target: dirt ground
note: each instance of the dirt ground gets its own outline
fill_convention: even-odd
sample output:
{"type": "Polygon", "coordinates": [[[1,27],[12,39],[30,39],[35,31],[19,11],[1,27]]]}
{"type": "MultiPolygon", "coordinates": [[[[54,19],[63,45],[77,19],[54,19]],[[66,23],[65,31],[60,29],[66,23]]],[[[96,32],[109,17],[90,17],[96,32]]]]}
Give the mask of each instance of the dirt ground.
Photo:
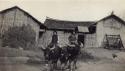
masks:
{"type": "MultiPolygon", "coordinates": [[[[96,59],[91,60],[87,61],[86,62],[81,60],[79,61],[78,61],[77,65],[78,69],[77,67],[76,71],[125,71],[125,53],[124,51],[112,50],[108,50],[100,48],[89,48],[85,49],[82,49],[85,51],[89,53],[92,53],[90,54],[96,58],[96,59]],[[114,54],[118,57],[113,58],[113,54],[114,54]]],[[[45,64],[30,64],[26,63],[29,58],[24,56],[8,57],[0,57],[0,71],[46,71],[46,70],[47,66],[46,68],[45,64]]],[[[29,51],[32,56],[34,54],[35,56],[35,53],[31,51],[29,51]]],[[[37,52],[36,52],[37,54],[39,53],[37,52]]]]}

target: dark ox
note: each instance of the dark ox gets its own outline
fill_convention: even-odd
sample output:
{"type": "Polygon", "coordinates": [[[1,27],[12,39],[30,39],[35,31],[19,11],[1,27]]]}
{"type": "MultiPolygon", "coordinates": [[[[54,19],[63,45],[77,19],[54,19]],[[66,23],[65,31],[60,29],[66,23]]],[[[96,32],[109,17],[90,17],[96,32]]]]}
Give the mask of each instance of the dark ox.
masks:
{"type": "Polygon", "coordinates": [[[49,52],[50,52],[49,48],[41,48],[42,52],[43,51],[45,62],[49,63],[47,62],[50,60],[49,56],[49,52]]]}
{"type": "Polygon", "coordinates": [[[68,68],[69,66],[70,70],[72,65],[75,69],[76,68],[76,64],[78,56],[80,52],[80,47],[81,49],[80,45],[76,44],[73,45],[75,46],[70,46],[68,45],[60,48],[59,46],[56,46],[53,48],[54,47],[50,48],[48,47],[44,49],[42,49],[44,53],[45,60],[50,61],[48,62],[52,62],[50,63],[54,65],[54,67],[55,67],[57,63],[58,59],[60,61],[61,65],[61,67],[63,67],[67,66],[67,62],[68,64],[68,68]],[[73,63],[73,65],[70,64],[73,63]]]}
{"type": "Polygon", "coordinates": [[[67,67],[66,68],[68,61],[68,59],[69,55],[67,50],[67,46],[63,46],[65,47],[61,47],[61,55],[59,59],[59,60],[61,64],[61,69],[66,69],[67,67]]]}
{"type": "Polygon", "coordinates": [[[59,59],[61,56],[61,48],[57,45],[52,45],[54,46],[49,46],[46,48],[45,49],[41,48],[44,53],[45,60],[51,64],[51,68],[56,68],[57,67],[57,63],[59,59]]]}
{"type": "Polygon", "coordinates": [[[74,44],[74,46],[67,46],[67,50],[69,55],[68,58],[70,70],[71,68],[72,70],[71,66],[74,66],[72,67],[76,69],[77,68],[76,65],[77,60],[79,53],[80,55],[80,50],[81,48],[79,44],[74,44]],[[70,64],[73,63],[73,65],[70,64]]]}

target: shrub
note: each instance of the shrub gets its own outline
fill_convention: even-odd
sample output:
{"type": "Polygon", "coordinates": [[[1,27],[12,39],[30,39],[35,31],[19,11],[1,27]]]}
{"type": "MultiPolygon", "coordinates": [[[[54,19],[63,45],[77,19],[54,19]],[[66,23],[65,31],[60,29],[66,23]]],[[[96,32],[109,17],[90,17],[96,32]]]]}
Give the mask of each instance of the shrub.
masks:
{"type": "Polygon", "coordinates": [[[30,25],[24,25],[22,26],[17,26],[11,27],[6,31],[4,33],[2,40],[2,46],[9,46],[13,48],[16,48],[21,47],[25,49],[28,49],[30,47],[34,47],[35,43],[35,39],[36,35],[34,31],[31,27],[30,25]]]}

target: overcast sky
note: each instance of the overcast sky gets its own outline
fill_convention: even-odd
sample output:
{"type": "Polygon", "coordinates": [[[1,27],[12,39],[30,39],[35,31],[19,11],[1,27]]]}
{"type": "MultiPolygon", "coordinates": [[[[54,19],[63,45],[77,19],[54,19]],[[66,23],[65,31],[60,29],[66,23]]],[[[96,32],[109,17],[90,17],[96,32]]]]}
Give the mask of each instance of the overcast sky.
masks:
{"type": "Polygon", "coordinates": [[[77,21],[93,21],[98,20],[106,16],[110,15],[113,10],[114,12],[117,16],[119,16],[125,20],[124,17],[125,19],[125,0],[0,0],[0,11],[11,7],[16,6],[14,5],[18,6],[29,13],[37,19],[42,22],[44,22],[44,21],[46,17],[47,16],[52,18],[64,20],[77,21]]]}

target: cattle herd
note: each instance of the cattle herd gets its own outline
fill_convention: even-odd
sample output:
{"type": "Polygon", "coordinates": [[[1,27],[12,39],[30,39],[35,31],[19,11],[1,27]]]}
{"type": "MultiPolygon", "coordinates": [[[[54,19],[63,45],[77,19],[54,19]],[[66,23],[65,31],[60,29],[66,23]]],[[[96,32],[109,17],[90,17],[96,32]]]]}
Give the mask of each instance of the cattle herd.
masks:
{"type": "Polygon", "coordinates": [[[70,45],[72,46],[67,45],[62,47],[60,47],[57,45],[52,46],[54,47],[48,46],[45,48],[41,48],[44,54],[44,56],[46,63],[50,66],[48,66],[50,69],[50,71],[56,71],[58,69],[62,71],[68,70],[71,71],[75,71],[76,67],[77,68],[76,64],[78,56],[80,53],[80,49],[81,49],[80,45],[76,44],[74,45],[70,45]]]}

